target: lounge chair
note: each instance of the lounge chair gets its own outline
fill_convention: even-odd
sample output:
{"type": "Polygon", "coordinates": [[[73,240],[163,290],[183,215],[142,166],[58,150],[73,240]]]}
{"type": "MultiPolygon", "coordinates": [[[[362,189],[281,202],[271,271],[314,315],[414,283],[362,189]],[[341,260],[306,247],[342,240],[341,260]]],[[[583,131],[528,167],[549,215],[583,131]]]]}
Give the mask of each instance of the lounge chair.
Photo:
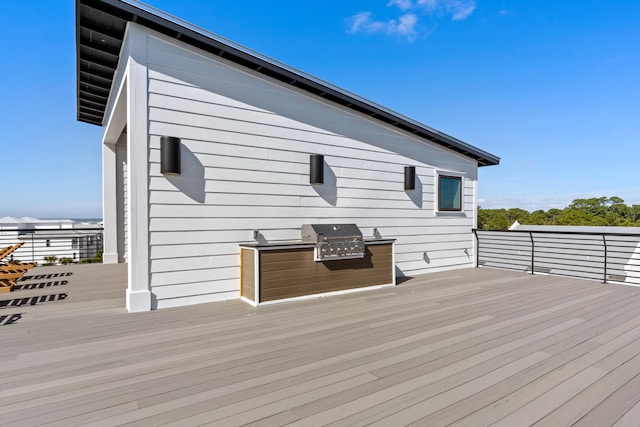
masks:
{"type": "Polygon", "coordinates": [[[13,246],[7,246],[9,247],[5,247],[1,249],[0,250],[0,260],[4,258],[5,258],[6,254],[11,250],[13,246]]]}
{"type": "MultiPolygon", "coordinates": [[[[12,260],[8,259],[4,262],[0,262],[0,272],[4,271],[15,270],[27,270],[36,266],[37,266],[37,263],[24,263],[17,260],[12,260]]],[[[22,246],[25,242],[20,242],[20,243],[0,249],[0,261],[10,255],[22,246]]]]}
{"type": "Polygon", "coordinates": [[[3,273],[22,273],[22,274],[26,273],[29,269],[30,268],[16,264],[10,264],[6,265],[4,264],[0,264],[0,274],[3,273]]]}
{"type": "Polygon", "coordinates": [[[16,245],[11,245],[0,249],[0,259],[4,258],[14,247],[16,245]]]}
{"type": "Polygon", "coordinates": [[[0,261],[8,256],[24,245],[24,242],[20,242],[20,243],[0,249],[0,261]]]}
{"type": "Polygon", "coordinates": [[[0,293],[4,293],[11,292],[17,281],[4,278],[0,278],[0,293]]]}
{"type": "Polygon", "coordinates": [[[10,260],[5,264],[0,264],[0,267],[5,266],[16,269],[23,269],[28,270],[37,266],[38,265],[37,263],[33,263],[23,262],[16,260],[10,260]]]}
{"type": "Polygon", "coordinates": [[[24,272],[17,272],[13,271],[15,272],[0,272],[0,279],[7,279],[12,281],[16,281],[16,280],[21,278],[24,276],[24,272]]]}
{"type": "MultiPolygon", "coordinates": [[[[0,293],[11,292],[17,281],[19,279],[23,277],[25,273],[31,267],[21,266],[17,263],[13,264],[0,264],[0,293]]],[[[0,260],[4,259],[22,246],[24,242],[19,243],[2,249],[0,249],[0,260]]]]}

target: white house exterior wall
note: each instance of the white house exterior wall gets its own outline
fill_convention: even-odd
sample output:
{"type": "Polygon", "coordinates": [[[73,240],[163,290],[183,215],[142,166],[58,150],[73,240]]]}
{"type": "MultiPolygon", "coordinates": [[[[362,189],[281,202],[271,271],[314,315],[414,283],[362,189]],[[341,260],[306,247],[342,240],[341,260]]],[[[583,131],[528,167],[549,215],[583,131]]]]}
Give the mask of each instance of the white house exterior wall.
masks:
{"type": "MultiPolygon", "coordinates": [[[[239,242],[253,242],[254,230],[259,230],[259,240],[281,241],[298,239],[302,223],[356,223],[368,238],[376,227],[381,237],[397,238],[395,259],[398,274],[408,276],[446,269],[472,267],[473,259],[477,166],[476,161],[422,140],[288,86],[281,84],[148,30],[147,34],[148,120],[148,167],[149,285],[158,308],[239,297],[239,242]],[[464,198],[462,213],[436,213],[436,177],[438,173],[459,173],[463,178],[464,198]],[[163,135],[179,137],[182,142],[182,174],[178,176],[162,175],[160,171],[160,139],[163,135]],[[323,154],[325,158],[325,184],[316,186],[309,185],[309,154],[323,154]],[[403,191],[404,166],[416,166],[416,191],[403,191]]],[[[129,158],[130,179],[134,168],[147,168],[129,158]]],[[[140,197],[130,197],[130,203],[140,203],[140,197]]],[[[140,233],[132,227],[130,236],[140,233]]],[[[129,262],[146,262],[134,258],[129,262]]]]}

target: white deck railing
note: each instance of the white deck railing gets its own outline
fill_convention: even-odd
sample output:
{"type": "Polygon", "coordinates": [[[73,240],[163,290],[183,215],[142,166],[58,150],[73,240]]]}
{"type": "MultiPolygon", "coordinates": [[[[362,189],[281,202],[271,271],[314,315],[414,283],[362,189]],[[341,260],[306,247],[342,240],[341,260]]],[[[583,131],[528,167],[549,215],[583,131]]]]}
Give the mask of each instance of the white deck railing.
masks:
{"type": "Polygon", "coordinates": [[[505,231],[473,230],[477,240],[476,266],[520,270],[534,273],[543,273],[599,280],[605,283],[614,282],[640,285],[640,228],[638,234],[625,234],[611,233],[532,231],[519,230],[505,231]]]}
{"type": "Polygon", "coordinates": [[[76,228],[43,228],[23,230],[0,230],[0,248],[21,243],[23,244],[19,249],[12,253],[8,259],[2,261],[10,261],[33,262],[39,265],[67,263],[92,262],[103,250],[103,227],[81,227],[76,228]]]}

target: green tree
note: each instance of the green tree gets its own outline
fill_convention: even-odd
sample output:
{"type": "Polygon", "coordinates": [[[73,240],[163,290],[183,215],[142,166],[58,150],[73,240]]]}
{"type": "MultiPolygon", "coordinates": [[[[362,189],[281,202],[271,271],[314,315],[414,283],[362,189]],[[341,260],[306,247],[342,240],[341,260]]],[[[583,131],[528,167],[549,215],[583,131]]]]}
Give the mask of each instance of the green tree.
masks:
{"type": "Polygon", "coordinates": [[[530,214],[527,220],[527,224],[534,224],[543,225],[547,224],[548,219],[547,213],[543,210],[536,210],[530,214]]]}
{"type": "Polygon", "coordinates": [[[517,221],[521,223],[527,223],[530,215],[528,211],[518,208],[511,208],[506,211],[506,214],[510,223],[510,225],[517,221]]]}
{"type": "Polygon", "coordinates": [[[506,209],[486,209],[478,208],[478,228],[490,230],[507,230],[516,220],[522,224],[539,225],[566,225],[589,226],[640,226],[640,205],[627,206],[622,198],[615,196],[608,197],[604,196],[591,198],[575,199],[564,209],[551,208],[547,211],[539,210],[530,213],[525,210],[517,208],[506,209]]]}
{"type": "Polygon", "coordinates": [[[562,212],[561,210],[556,208],[551,208],[547,213],[548,223],[546,224],[552,225],[556,225],[557,219],[557,218],[562,212]]]}
{"type": "Polygon", "coordinates": [[[600,198],[579,199],[575,199],[568,207],[568,209],[591,213],[593,215],[603,215],[606,211],[609,202],[609,198],[605,197],[598,197],[600,198]]]}
{"type": "Polygon", "coordinates": [[[478,208],[478,228],[486,230],[506,230],[511,224],[508,217],[506,209],[484,209],[478,208]]]}

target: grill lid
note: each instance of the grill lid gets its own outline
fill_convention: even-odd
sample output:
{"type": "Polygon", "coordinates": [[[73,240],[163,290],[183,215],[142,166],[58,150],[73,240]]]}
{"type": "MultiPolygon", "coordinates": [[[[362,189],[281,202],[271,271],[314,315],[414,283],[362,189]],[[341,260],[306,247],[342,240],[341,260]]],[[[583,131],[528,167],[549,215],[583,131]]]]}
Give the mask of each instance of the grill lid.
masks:
{"type": "Polygon", "coordinates": [[[363,240],[363,235],[359,228],[354,224],[306,224],[301,227],[301,238],[304,243],[320,243],[321,241],[336,240],[363,240]]]}
{"type": "Polygon", "coordinates": [[[341,259],[359,258],[363,258],[365,250],[364,245],[363,236],[358,227],[354,224],[306,224],[301,227],[301,238],[303,243],[312,243],[315,245],[314,256],[314,261],[325,261],[341,259]]]}

